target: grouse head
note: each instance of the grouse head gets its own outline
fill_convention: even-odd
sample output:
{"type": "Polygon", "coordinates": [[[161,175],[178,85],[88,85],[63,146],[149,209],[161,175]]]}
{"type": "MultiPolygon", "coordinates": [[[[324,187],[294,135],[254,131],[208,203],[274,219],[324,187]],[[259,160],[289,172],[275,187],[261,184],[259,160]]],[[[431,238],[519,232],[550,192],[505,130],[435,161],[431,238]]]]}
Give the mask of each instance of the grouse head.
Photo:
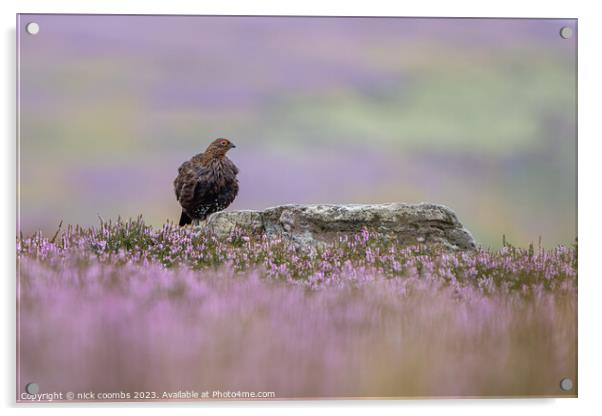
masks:
{"type": "Polygon", "coordinates": [[[218,138],[211,143],[206,150],[205,153],[214,157],[220,158],[224,157],[227,152],[231,149],[237,147],[228,140],[229,139],[223,138],[218,138]]]}

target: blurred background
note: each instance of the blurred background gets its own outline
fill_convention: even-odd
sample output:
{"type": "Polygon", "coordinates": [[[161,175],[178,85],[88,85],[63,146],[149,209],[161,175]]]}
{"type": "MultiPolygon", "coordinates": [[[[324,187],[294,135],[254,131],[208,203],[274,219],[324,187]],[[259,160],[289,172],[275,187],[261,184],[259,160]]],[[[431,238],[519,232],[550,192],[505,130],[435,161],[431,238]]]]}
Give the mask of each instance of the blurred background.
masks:
{"type": "Polygon", "coordinates": [[[97,225],[99,216],[105,219],[143,215],[146,221],[155,225],[178,220],[180,211],[171,186],[179,165],[217,137],[228,137],[238,146],[228,155],[240,167],[240,194],[230,209],[258,209],[285,203],[433,202],[450,206],[483,246],[500,247],[503,233],[509,242],[524,246],[541,238],[544,246],[573,243],[576,237],[576,20],[494,19],[357,18],[43,15],[19,16],[20,175],[20,230],[27,235],[39,229],[52,236],[60,222],[97,225]],[[26,34],[25,25],[35,20],[41,28],[37,35],[26,34]],[[564,25],[573,28],[573,37],[565,40],[558,34],[564,25]]]}

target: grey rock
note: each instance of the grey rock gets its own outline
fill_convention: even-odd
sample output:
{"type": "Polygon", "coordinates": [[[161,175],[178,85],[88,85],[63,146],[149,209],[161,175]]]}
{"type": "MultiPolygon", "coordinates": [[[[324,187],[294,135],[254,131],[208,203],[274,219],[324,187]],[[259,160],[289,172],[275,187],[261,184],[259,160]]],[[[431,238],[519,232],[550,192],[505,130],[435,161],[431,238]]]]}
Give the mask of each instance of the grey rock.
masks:
{"type": "Polygon", "coordinates": [[[207,221],[197,226],[205,229],[219,238],[227,237],[236,228],[253,233],[288,238],[302,246],[320,245],[335,241],[344,236],[352,236],[366,229],[370,234],[379,238],[395,240],[402,245],[423,244],[438,245],[451,249],[470,250],[476,248],[476,244],[470,232],[464,228],[453,211],[442,205],[424,203],[418,204],[387,203],[385,204],[333,204],[287,205],[277,206],[261,211],[244,210],[238,211],[223,211],[212,214],[207,221]]]}

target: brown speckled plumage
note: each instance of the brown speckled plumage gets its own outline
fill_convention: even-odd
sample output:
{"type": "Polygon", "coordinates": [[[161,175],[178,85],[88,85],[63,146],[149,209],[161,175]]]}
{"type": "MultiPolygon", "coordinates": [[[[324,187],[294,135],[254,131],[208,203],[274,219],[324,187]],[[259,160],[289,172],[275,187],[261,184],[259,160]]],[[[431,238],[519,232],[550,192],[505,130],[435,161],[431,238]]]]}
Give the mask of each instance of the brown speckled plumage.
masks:
{"type": "Polygon", "coordinates": [[[228,139],[220,138],[211,143],[205,152],[196,155],[181,165],[178,170],[178,174],[174,181],[174,188],[177,199],[182,207],[182,212],[179,225],[183,226],[191,223],[193,219],[198,220],[203,220],[212,213],[223,210],[231,204],[237,195],[239,187],[237,177],[238,169],[231,160],[226,157],[227,151],[235,147],[228,139]]]}

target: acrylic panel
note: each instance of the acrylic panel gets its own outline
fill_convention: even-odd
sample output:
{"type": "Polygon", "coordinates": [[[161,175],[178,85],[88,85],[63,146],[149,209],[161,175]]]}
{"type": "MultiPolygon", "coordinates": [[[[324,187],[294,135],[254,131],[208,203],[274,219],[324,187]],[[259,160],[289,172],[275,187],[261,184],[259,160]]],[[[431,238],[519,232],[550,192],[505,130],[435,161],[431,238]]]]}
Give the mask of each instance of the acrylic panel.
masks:
{"type": "Polygon", "coordinates": [[[17,16],[18,129],[17,316],[17,401],[159,401],[475,397],[577,397],[577,104],[577,20],[569,19],[91,15],[23,14],[17,16]]]}

